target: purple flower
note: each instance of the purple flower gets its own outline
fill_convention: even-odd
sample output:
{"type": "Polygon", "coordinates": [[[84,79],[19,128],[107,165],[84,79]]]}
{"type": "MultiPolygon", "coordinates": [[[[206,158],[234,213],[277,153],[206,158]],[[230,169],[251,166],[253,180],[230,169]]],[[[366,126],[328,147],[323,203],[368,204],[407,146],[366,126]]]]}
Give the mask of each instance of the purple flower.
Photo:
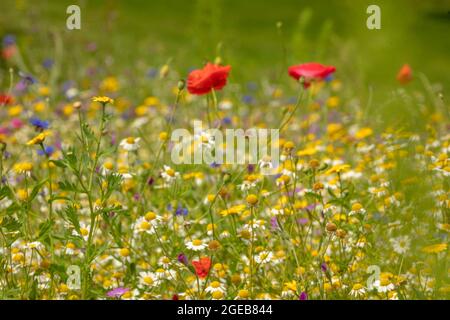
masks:
{"type": "Polygon", "coordinates": [[[43,67],[47,69],[50,69],[54,64],[54,60],[50,59],[52,58],[49,58],[45,59],[42,63],[43,67]]]}
{"type": "Polygon", "coordinates": [[[185,254],[184,253],[180,253],[177,258],[177,260],[181,263],[185,265],[188,265],[188,260],[185,254]]]}
{"type": "Polygon", "coordinates": [[[299,300],[307,300],[308,298],[307,293],[305,292],[301,292],[300,297],[299,295],[299,300]]]}
{"type": "Polygon", "coordinates": [[[221,164],[219,164],[214,161],[210,164],[211,169],[212,168],[217,168],[221,166],[221,164]]]}
{"type": "Polygon", "coordinates": [[[130,289],[123,287],[120,287],[113,289],[107,292],[106,295],[109,297],[114,298],[118,298],[122,296],[124,294],[130,290],[130,289]]]}
{"type": "Polygon", "coordinates": [[[36,127],[36,129],[40,130],[44,130],[49,128],[49,121],[45,120],[41,120],[41,119],[35,117],[30,119],[30,124],[31,124],[36,127]]]}
{"type": "Polygon", "coordinates": [[[271,227],[274,232],[276,230],[279,229],[279,227],[278,222],[276,217],[272,217],[270,220],[271,227]]]}
{"type": "Polygon", "coordinates": [[[305,225],[310,221],[306,218],[299,218],[297,221],[298,224],[303,225],[305,225]]]}
{"type": "Polygon", "coordinates": [[[175,214],[178,216],[182,216],[180,215],[186,216],[188,213],[188,209],[186,208],[184,208],[180,206],[178,206],[177,210],[176,208],[175,214]]]}
{"type": "Polygon", "coordinates": [[[46,155],[49,156],[53,154],[55,150],[56,149],[52,146],[47,146],[43,149],[45,150],[38,149],[37,151],[38,155],[42,156],[46,155]]]}
{"type": "Polygon", "coordinates": [[[321,265],[321,270],[324,272],[326,272],[328,269],[327,265],[324,261],[321,265]]]}
{"type": "Polygon", "coordinates": [[[16,39],[14,35],[8,34],[9,35],[4,36],[3,41],[3,47],[7,47],[15,44],[16,43],[16,39]]]}

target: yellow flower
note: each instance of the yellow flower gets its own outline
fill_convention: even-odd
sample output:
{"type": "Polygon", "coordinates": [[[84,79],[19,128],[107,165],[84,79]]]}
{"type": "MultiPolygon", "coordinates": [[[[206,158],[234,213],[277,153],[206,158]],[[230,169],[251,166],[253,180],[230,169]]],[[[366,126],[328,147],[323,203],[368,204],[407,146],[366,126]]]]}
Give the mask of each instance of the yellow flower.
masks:
{"type": "Polygon", "coordinates": [[[20,115],[23,109],[21,105],[17,105],[9,107],[8,111],[8,115],[11,117],[14,117],[20,115]]]}
{"type": "Polygon", "coordinates": [[[327,173],[325,174],[329,175],[333,173],[340,173],[346,171],[350,168],[350,165],[346,164],[342,164],[340,165],[336,165],[331,168],[325,172],[327,173]]]}
{"type": "Polygon", "coordinates": [[[29,162],[21,162],[23,163],[18,163],[14,165],[13,170],[17,173],[23,173],[31,171],[33,167],[33,164],[29,162]]]}
{"type": "Polygon", "coordinates": [[[355,138],[359,139],[363,139],[373,134],[373,130],[372,129],[368,127],[364,127],[357,131],[355,135],[355,138]]]}
{"type": "Polygon", "coordinates": [[[114,77],[107,77],[101,82],[100,86],[101,90],[108,92],[116,92],[119,88],[119,84],[118,80],[114,77]]]}
{"type": "Polygon", "coordinates": [[[110,103],[111,104],[115,103],[113,102],[115,101],[111,98],[106,96],[96,96],[92,98],[92,101],[97,102],[104,104],[110,103]]]}
{"type": "Polygon", "coordinates": [[[27,200],[28,196],[28,191],[25,189],[19,189],[17,192],[17,198],[21,201],[23,201],[27,200]]]}
{"type": "Polygon", "coordinates": [[[438,253],[443,251],[447,249],[447,244],[445,243],[439,243],[441,244],[436,244],[424,247],[423,249],[422,247],[422,251],[426,253],[438,253]]]}
{"type": "Polygon", "coordinates": [[[47,134],[43,132],[39,134],[27,142],[26,144],[30,146],[31,145],[41,144],[44,141],[47,134]]]}

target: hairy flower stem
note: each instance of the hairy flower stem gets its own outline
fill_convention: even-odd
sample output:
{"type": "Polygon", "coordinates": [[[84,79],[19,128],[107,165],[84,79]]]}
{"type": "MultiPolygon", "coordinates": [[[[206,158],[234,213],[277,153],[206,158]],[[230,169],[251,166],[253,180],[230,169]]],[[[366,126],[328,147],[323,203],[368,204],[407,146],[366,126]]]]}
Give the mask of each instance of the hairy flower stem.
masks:
{"type": "Polygon", "coordinates": [[[96,217],[93,204],[92,194],[92,190],[93,180],[96,169],[98,163],[101,141],[105,125],[105,109],[106,103],[102,103],[102,112],[101,117],[100,130],[95,152],[93,165],[91,169],[87,190],[87,195],[89,204],[90,214],[90,227],[87,244],[86,250],[86,254],[84,270],[84,278],[82,296],[85,300],[89,286],[88,276],[89,274],[89,266],[91,259],[91,250],[94,231],[95,227],[95,223],[96,217]]]}

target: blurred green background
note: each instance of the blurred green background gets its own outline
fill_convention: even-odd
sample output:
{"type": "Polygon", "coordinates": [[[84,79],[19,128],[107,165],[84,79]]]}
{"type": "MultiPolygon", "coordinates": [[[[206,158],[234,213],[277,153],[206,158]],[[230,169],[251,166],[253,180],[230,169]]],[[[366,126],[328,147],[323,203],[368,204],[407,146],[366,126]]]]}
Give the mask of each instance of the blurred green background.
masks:
{"type": "MultiPolygon", "coordinates": [[[[46,58],[54,58],[54,45],[50,32],[63,34],[65,72],[76,75],[77,66],[92,58],[102,62],[107,55],[114,57],[114,72],[139,68],[145,73],[148,66],[160,66],[170,59],[172,67],[187,75],[188,70],[220,55],[224,62],[233,65],[233,81],[257,81],[263,78],[289,80],[285,75],[287,65],[313,60],[338,66],[337,76],[344,80],[361,98],[366,100],[369,86],[374,97],[386,100],[386,93],[394,86],[398,86],[395,77],[398,70],[405,63],[409,63],[416,74],[424,73],[432,83],[442,84],[437,90],[448,93],[443,85],[450,83],[449,61],[450,45],[450,1],[397,0],[393,1],[364,0],[314,1],[290,0],[265,1],[255,0],[126,0],[87,1],[61,0],[55,1],[2,0],[0,4],[0,35],[13,34],[17,36],[27,61],[37,63],[46,58]],[[70,31],[65,28],[67,16],[66,9],[69,4],[77,4],[81,7],[82,29],[70,31]],[[368,30],[366,26],[367,6],[375,3],[381,7],[381,30],[368,30]],[[86,46],[94,41],[99,49],[95,54],[85,51],[86,46]],[[280,20],[284,25],[278,30],[276,25],[280,20]]],[[[416,89],[422,85],[416,81],[416,89]]]]}

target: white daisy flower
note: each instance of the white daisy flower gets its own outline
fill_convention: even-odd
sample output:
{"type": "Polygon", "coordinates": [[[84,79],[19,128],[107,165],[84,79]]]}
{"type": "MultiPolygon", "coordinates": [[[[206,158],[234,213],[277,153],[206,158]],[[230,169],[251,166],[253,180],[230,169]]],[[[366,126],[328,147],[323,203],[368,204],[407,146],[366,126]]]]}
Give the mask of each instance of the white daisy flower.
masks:
{"type": "Polygon", "coordinates": [[[404,254],[409,250],[410,246],[410,238],[407,236],[400,236],[400,237],[392,239],[390,239],[391,245],[392,245],[395,252],[402,255],[403,254],[404,254]]]}
{"type": "Polygon", "coordinates": [[[358,283],[353,286],[351,291],[350,291],[349,295],[354,297],[357,298],[361,298],[365,296],[366,292],[364,286],[358,283]]]}
{"type": "Polygon", "coordinates": [[[262,251],[256,255],[255,256],[254,258],[256,263],[260,264],[264,264],[268,263],[272,260],[273,254],[272,252],[268,251],[262,251]]]}
{"type": "Polygon", "coordinates": [[[127,151],[133,151],[137,150],[140,146],[139,144],[140,138],[129,137],[120,141],[120,147],[127,151]]]}
{"type": "Polygon", "coordinates": [[[205,290],[207,293],[222,292],[224,295],[226,291],[224,284],[223,284],[218,281],[212,281],[209,285],[205,290]]]}
{"type": "Polygon", "coordinates": [[[156,286],[158,286],[160,283],[161,282],[155,274],[151,272],[140,272],[139,275],[139,288],[144,289],[144,288],[148,288],[156,286]]]}
{"type": "Polygon", "coordinates": [[[199,251],[203,250],[208,246],[204,241],[199,239],[194,239],[196,240],[188,241],[186,243],[186,247],[191,250],[195,251],[199,251]]]}
{"type": "Polygon", "coordinates": [[[167,184],[170,184],[178,178],[180,174],[172,169],[172,168],[166,165],[163,166],[164,170],[162,171],[161,176],[167,184]]]}

